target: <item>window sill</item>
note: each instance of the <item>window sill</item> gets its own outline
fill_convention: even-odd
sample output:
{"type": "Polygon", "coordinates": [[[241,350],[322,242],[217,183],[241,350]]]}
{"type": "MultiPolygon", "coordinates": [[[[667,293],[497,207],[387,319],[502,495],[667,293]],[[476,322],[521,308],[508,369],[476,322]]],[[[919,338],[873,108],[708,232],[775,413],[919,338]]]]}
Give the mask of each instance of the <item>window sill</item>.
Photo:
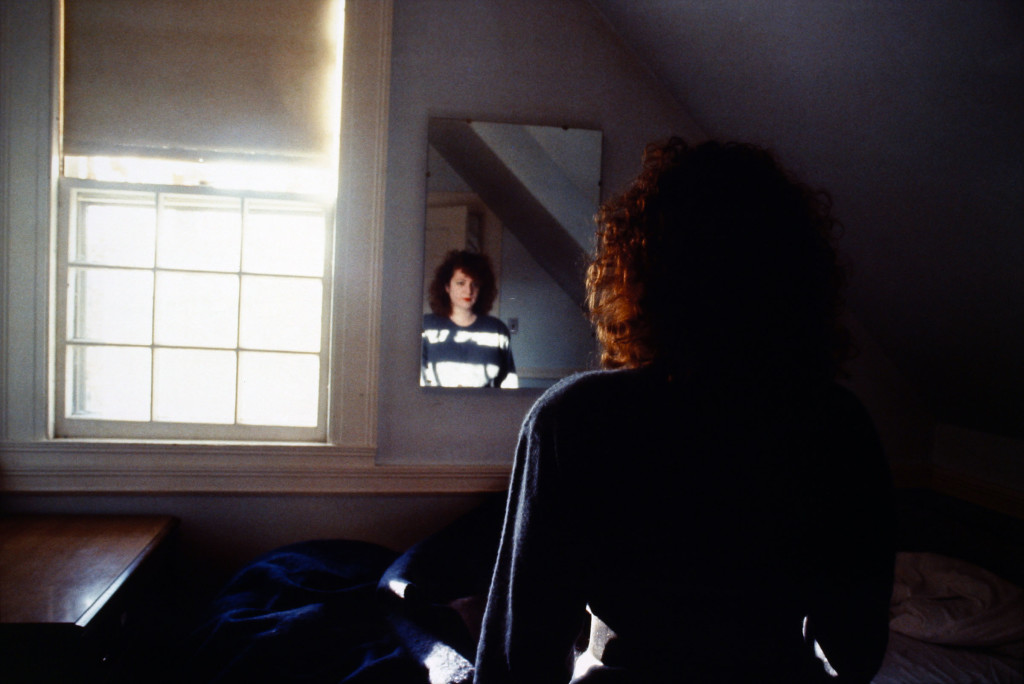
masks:
{"type": "Polygon", "coordinates": [[[11,442],[0,444],[0,492],[11,494],[38,493],[183,494],[436,494],[502,491],[507,487],[509,467],[500,465],[376,465],[372,448],[307,445],[271,444],[95,442],[54,440],[42,442],[11,442]]]}

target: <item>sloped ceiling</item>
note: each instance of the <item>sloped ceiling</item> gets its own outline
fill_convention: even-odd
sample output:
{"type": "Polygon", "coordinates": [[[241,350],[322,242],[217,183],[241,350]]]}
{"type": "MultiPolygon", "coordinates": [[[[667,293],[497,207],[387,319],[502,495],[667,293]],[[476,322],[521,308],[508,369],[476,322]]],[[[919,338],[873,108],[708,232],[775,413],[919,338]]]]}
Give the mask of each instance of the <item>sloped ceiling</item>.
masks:
{"type": "Polygon", "coordinates": [[[938,421],[1010,436],[1024,436],[1024,63],[1024,3],[1019,0],[930,0],[923,2],[859,0],[589,0],[622,39],[711,137],[752,141],[771,147],[803,180],[830,191],[846,231],[840,246],[852,268],[848,298],[851,310],[896,365],[911,380],[938,421]]]}

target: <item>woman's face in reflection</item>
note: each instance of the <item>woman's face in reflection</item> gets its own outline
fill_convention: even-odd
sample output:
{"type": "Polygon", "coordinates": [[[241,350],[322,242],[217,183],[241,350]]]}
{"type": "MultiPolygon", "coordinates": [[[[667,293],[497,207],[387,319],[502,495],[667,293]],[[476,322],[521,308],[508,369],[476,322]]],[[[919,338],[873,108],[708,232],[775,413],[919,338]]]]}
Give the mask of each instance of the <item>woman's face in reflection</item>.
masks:
{"type": "Polygon", "coordinates": [[[462,311],[470,314],[476,302],[479,291],[479,287],[473,279],[460,269],[456,269],[449,283],[445,288],[451,300],[453,314],[457,311],[462,311]]]}

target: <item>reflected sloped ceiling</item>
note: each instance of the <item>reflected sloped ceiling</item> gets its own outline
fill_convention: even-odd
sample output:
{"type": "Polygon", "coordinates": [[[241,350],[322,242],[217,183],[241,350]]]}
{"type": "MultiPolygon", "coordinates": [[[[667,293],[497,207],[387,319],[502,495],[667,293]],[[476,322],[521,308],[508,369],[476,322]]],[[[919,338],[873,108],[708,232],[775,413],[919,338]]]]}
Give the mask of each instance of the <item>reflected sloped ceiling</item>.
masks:
{"type": "Polygon", "coordinates": [[[586,252],[566,228],[474,129],[472,123],[453,119],[430,119],[427,137],[431,145],[497,216],[504,227],[512,232],[535,260],[576,304],[583,308],[585,297],[583,270],[587,261],[586,252]]]}

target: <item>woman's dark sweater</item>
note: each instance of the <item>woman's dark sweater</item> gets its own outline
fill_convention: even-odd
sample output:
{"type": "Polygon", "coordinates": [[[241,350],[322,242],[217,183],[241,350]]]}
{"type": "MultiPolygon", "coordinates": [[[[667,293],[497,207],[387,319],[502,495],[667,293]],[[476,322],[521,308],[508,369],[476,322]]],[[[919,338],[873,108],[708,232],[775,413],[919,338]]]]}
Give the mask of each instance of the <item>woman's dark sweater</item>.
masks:
{"type": "Polygon", "coordinates": [[[523,424],[513,472],[504,527],[477,655],[476,683],[568,683],[586,606],[613,634],[598,650],[603,664],[582,682],[817,682],[868,682],[880,664],[887,642],[887,611],[892,582],[890,476],[873,425],[857,398],[834,383],[814,390],[755,392],[742,388],[728,390],[695,380],[673,382],[666,374],[650,369],[587,373],[557,384],[536,403],[523,424]],[[815,655],[816,642],[830,663],[815,655]]]}

